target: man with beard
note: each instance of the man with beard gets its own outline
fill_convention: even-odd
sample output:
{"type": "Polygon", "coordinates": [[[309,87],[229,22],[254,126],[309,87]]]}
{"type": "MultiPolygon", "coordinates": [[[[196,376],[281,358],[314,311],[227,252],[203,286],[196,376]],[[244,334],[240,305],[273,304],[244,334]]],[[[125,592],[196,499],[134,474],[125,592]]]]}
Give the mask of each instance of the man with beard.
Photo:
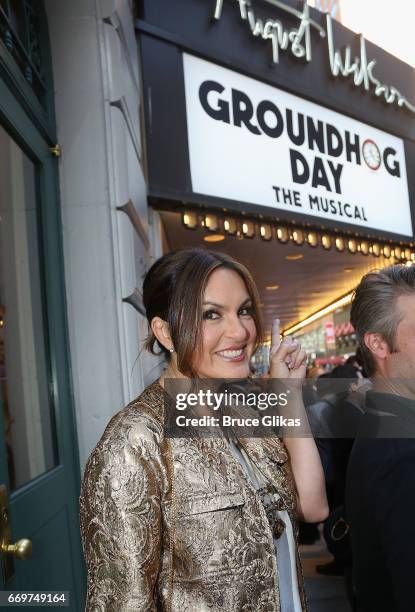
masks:
{"type": "Polygon", "coordinates": [[[346,492],[346,515],[350,528],[353,556],[353,578],[357,612],[408,612],[415,609],[414,571],[415,567],[415,266],[396,265],[364,276],[355,291],[351,312],[351,321],[356,331],[366,370],[374,386],[366,395],[365,413],[361,420],[357,439],[352,451],[348,469],[346,492]]]}

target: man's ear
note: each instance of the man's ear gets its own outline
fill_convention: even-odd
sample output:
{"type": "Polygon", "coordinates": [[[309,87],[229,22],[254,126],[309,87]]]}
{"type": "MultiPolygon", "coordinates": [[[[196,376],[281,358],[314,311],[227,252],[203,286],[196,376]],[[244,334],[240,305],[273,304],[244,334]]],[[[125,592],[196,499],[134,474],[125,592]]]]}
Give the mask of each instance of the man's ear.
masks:
{"type": "Polygon", "coordinates": [[[375,359],[384,360],[390,353],[388,344],[381,334],[377,333],[367,332],[364,336],[364,341],[366,346],[370,351],[375,359]]]}
{"type": "Polygon", "coordinates": [[[169,351],[172,346],[172,342],[169,331],[169,327],[166,321],[161,318],[157,316],[152,319],[151,324],[151,328],[159,343],[163,346],[169,351]]]}

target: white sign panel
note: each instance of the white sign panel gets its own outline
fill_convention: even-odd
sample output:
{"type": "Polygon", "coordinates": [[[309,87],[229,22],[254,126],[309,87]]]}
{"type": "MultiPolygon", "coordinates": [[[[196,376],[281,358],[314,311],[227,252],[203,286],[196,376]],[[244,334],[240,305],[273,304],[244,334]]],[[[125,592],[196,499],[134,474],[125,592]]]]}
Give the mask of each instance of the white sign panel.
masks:
{"type": "Polygon", "coordinates": [[[191,177],[193,192],[293,212],[412,237],[412,227],[403,141],[397,137],[268,85],[193,56],[183,54],[191,177]]]}

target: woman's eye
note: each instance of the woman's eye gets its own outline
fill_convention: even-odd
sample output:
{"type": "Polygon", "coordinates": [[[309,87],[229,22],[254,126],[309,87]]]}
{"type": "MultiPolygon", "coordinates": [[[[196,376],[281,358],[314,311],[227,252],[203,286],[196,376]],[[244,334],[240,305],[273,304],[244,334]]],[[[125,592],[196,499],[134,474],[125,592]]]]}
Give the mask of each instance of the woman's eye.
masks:
{"type": "Polygon", "coordinates": [[[239,313],[246,316],[252,316],[252,308],[250,305],[249,307],[245,307],[240,309],[239,313]]]}
{"type": "Polygon", "coordinates": [[[214,310],[208,310],[203,313],[203,319],[206,320],[214,320],[218,318],[220,316],[218,312],[214,310]]]}
{"type": "MultiPolygon", "coordinates": [[[[216,320],[220,318],[220,313],[214,310],[208,310],[203,313],[203,319],[206,320],[216,320]]],[[[252,307],[250,306],[248,307],[244,307],[239,310],[238,313],[241,316],[252,316],[252,307]]]]}

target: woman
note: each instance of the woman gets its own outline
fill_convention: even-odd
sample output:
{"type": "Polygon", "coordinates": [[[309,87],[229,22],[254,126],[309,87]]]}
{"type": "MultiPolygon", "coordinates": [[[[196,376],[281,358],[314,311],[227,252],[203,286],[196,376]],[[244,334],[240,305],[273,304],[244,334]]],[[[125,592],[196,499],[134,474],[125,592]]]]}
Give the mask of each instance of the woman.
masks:
{"type": "MultiPolygon", "coordinates": [[[[150,611],[299,612],[306,609],[296,538],[296,517],[312,522],[322,521],[328,515],[322,468],[313,439],[287,438],[284,443],[278,438],[165,438],[163,429],[164,383],[165,378],[215,378],[246,379],[249,375],[249,361],[262,339],[257,288],[247,269],[227,255],[200,249],[190,249],[170,253],[159,259],[148,272],[143,285],[143,299],[151,331],[145,347],[154,353],[156,344],[167,357],[167,367],[164,373],[133,402],[113,417],[87,463],[80,496],[81,530],[88,573],[87,611],[95,612],[107,610],[150,611]]],[[[279,346],[274,337],[270,363],[270,377],[301,379],[305,376],[305,354],[297,344],[285,341],[279,346]]],[[[296,386],[298,406],[302,403],[300,384],[296,386]]]]}

